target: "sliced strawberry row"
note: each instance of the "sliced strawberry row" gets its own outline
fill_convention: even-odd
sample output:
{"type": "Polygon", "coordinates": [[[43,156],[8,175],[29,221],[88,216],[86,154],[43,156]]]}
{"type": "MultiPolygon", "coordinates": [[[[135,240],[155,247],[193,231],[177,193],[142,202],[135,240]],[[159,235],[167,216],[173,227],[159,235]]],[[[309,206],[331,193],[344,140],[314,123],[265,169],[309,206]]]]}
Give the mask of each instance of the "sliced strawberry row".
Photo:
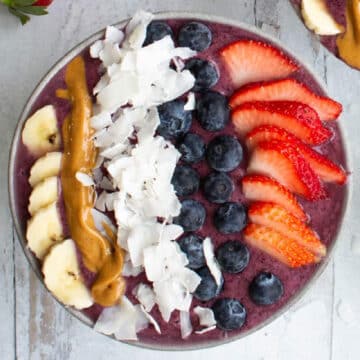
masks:
{"type": "Polygon", "coordinates": [[[346,173],[338,166],[308,146],[321,144],[331,139],[332,133],[322,122],[336,119],[342,111],[342,105],[331,99],[315,94],[305,85],[294,79],[284,79],[299,68],[280,51],[264,43],[248,40],[243,40],[231,44],[220,51],[220,55],[235,87],[243,86],[231,96],[232,120],[238,135],[244,139],[251,154],[248,170],[249,174],[242,179],[242,187],[245,197],[251,202],[248,214],[250,222],[244,231],[244,237],[247,242],[271,255],[292,268],[318,262],[326,253],[326,248],[314,231],[306,225],[308,217],[292,192],[312,201],[326,198],[326,193],[319,179],[342,184],[346,181],[346,173]]]}
{"type": "Polygon", "coordinates": [[[289,238],[293,239],[310,251],[320,256],[326,256],[326,247],[321,242],[315,232],[281,206],[272,203],[260,202],[256,202],[251,205],[248,211],[248,216],[251,222],[260,225],[269,227],[289,238]]]}
{"type": "Polygon", "coordinates": [[[318,177],[304,158],[291,143],[275,140],[260,143],[254,150],[251,157],[248,169],[248,173],[259,173],[271,177],[275,179],[291,191],[313,201],[325,198],[326,194],[324,189],[318,177]]]}
{"type": "Polygon", "coordinates": [[[266,82],[254,83],[245,86],[236,91],[232,96],[230,100],[230,106],[234,109],[238,106],[247,102],[260,101],[296,101],[306,104],[314,109],[317,113],[320,119],[324,121],[334,120],[339,116],[342,110],[342,105],[332,99],[314,94],[307,86],[294,79],[284,79],[282,80],[278,80],[266,82]]]}
{"type": "Polygon", "coordinates": [[[242,40],[231,43],[220,51],[220,55],[225,65],[231,79],[236,88],[250,82],[255,82],[286,77],[298,69],[298,65],[296,64],[281,51],[263,42],[251,40],[242,40]]]}
{"type": "Polygon", "coordinates": [[[302,207],[291,192],[277,181],[264,175],[247,175],[242,178],[242,191],[247,200],[254,201],[269,202],[277,204],[281,206],[298,218],[300,221],[306,222],[308,218],[302,207]]]}
{"type": "Polygon", "coordinates": [[[255,247],[263,251],[285,264],[291,267],[298,267],[315,263],[320,261],[319,257],[302,246],[298,244],[298,242],[285,236],[274,229],[258,224],[250,223],[244,230],[243,234],[246,242],[255,247]]]}
{"type": "Polygon", "coordinates": [[[246,144],[249,150],[253,150],[260,142],[275,140],[284,141],[292,144],[298,151],[308,162],[310,166],[321,179],[326,182],[334,182],[340,184],[344,184],[347,177],[346,173],[342,168],[331,161],[327,158],[306,145],[296,137],[285,130],[285,129],[274,126],[265,125],[254,129],[254,130],[247,134],[246,139],[246,144]]]}
{"type": "Polygon", "coordinates": [[[289,101],[256,101],[241,104],[232,112],[232,120],[236,130],[240,137],[244,137],[249,132],[259,126],[264,125],[274,125],[285,129],[298,137],[307,144],[316,145],[323,143],[331,138],[332,132],[327,128],[323,126],[316,112],[309,106],[299,102],[289,101]]]}

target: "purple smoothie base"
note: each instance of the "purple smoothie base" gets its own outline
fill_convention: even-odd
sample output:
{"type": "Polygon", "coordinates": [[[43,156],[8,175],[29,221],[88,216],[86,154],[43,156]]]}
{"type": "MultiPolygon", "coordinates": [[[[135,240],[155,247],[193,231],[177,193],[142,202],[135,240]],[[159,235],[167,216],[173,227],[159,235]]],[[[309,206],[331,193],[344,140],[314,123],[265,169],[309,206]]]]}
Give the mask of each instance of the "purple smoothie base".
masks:
{"type": "MultiPolygon", "coordinates": [[[[157,334],[152,326],[138,333],[141,344],[170,346],[181,345],[203,345],[227,339],[248,331],[262,323],[281,309],[304,287],[315,274],[319,264],[296,269],[289,268],[257,249],[250,247],[250,264],[241,274],[224,274],[225,281],[224,288],[219,297],[230,297],[238,299],[247,309],[247,320],[241,330],[228,332],[218,329],[202,335],[192,334],[186,340],[181,339],[179,313],[174,311],[169,323],[164,322],[156,306],[150,312],[160,324],[162,335],[157,334]],[[252,279],[261,271],[269,271],[277,275],[284,284],[284,294],[278,303],[268,306],[257,306],[250,300],[247,289],[252,279]]],[[[326,185],[326,189],[329,195],[327,199],[313,203],[298,199],[311,219],[310,226],[318,233],[325,245],[330,246],[335,239],[341,221],[346,193],[346,186],[326,185]]],[[[211,48],[200,54],[199,57],[210,59],[218,64],[221,79],[214,89],[229,96],[234,90],[221,64],[218,55],[218,50],[225,45],[239,39],[251,39],[268,41],[252,33],[236,27],[214,23],[207,23],[213,33],[213,42],[211,48]]],[[[30,217],[27,211],[28,200],[31,190],[28,182],[29,172],[35,158],[30,155],[21,142],[17,146],[14,180],[16,178],[15,197],[17,206],[16,213],[21,225],[21,231],[25,233],[27,221],[30,217]]],[[[34,104],[32,111],[50,103],[55,106],[60,127],[70,109],[68,102],[57,98],[55,94],[56,89],[65,88],[64,69],[50,80],[34,104]]],[[[216,246],[229,239],[242,240],[242,234],[222,235],[214,227],[212,220],[213,214],[217,206],[206,201],[200,192],[192,197],[203,202],[207,210],[206,223],[198,233],[202,236],[210,236],[216,246]]],[[[332,141],[316,149],[335,162],[346,167],[345,154],[337,122],[325,124],[335,132],[332,141]]],[[[99,78],[99,62],[90,58],[87,51],[82,54],[85,57],[89,89],[93,88],[99,78]]],[[[241,192],[240,181],[245,172],[247,155],[244,147],[245,154],[244,160],[240,167],[230,174],[237,187],[230,200],[245,202],[241,192]]],[[[292,76],[305,83],[316,93],[324,95],[316,81],[306,69],[302,68],[292,76]]],[[[231,123],[222,132],[212,133],[204,131],[194,119],[191,131],[201,134],[207,142],[220,134],[235,134],[231,123]]],[[[136,277],[127,278],[127,295],[132,302],[137,303],[131,291],[138,282],[147,282],[144,273],[136,277]]],[[[100,305],[95,305],[82,312],[95,321],[102,309],[100,305]]],[[[204,161],[194,166],[203,178],[211,171],[204,161]]],[[[95,276],[82,266],[86,283],[90,286],[95,276]]],[[[185,20],[172,20],[168,22],[176,33],[185,20]]],[[[191,311],[191,320],[195,330],[199,330],[198,317],[191,311]]],[[[194,298],[192,308],[198,305],[210,307],[214,301],[202,303],[194,298]]],[[[58,205],[65,221],[64,206],[62,202],[58,205]]],[[[69,234],[64,220],[66,235],[69,234]]]]}

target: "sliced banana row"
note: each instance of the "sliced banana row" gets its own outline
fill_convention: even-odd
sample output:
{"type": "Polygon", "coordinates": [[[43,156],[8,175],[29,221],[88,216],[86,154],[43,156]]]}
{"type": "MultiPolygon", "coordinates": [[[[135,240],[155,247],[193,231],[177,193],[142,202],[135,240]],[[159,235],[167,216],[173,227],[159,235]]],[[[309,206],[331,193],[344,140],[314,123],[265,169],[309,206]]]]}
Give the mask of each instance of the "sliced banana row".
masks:
{"type": "Polygon", "coordinates": [[[30,170],[29,182],[33,189],[29,198],[28,210],[31,216],[27,226],[26,237],[29,247],[39,259],[43,261],[43,267],[44,281],[47,287],[57,299],[66,305],[73,306],[79,309],[91,306],[93,302],[89,291],[83,281],[78,262],[75,243],[69,239],[63,241],[64,235],[60,212],[58,207],[59,191],[59,176],[61,165],[62,153],[54,150],[58,150],[60,145],[60,138],[54,106],[49,105],[40,109],[26,121],[22,134],[23,143],[33,155],[37,156],[43,154],[43,156],[37,159],[30,170]]]}
{"type": "Polygon", "coordinates": [[[61,152],[51,152],[38,159],[31,168],[29,183],[34,186],[30,196],[28,209],[31,217],[28,223],[26,235],[29,247],[41,261],[55,242],[63,240],[64,236],[60,213],[58,208],[59,184],[59,180],[58,175],[60,171],[61,163],[61,152]]]}

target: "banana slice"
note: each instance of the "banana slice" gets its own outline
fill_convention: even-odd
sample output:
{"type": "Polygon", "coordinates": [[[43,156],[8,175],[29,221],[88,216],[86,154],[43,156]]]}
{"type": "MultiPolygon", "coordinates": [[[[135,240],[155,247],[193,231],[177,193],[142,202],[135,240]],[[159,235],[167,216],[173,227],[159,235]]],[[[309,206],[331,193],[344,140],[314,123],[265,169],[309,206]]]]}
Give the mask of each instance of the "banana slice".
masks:
{"type": "Polygon", "coordinates": [[[60,171],[62,154],[61,152],[50,152],[45,155],[37,160],[33,165],[30,171],[29,183],[33,187],[43,180],[49,177],[58,175],[60,171]]]}
{"type": "Polygon", "coordinates": [[[51,246],[56,242],[63,240],[63,230],[60,215],[57,206],[56,202],[54,202],[46,207],[40,210],[29,220],[27,228],[26,237],[29,247],[35,254],[39,259],[42,259],[48,251],[51,246]]]}
{"type": "Polygon", "coordinates": [[[58,176],[53,176],[48,178],[47,178],[41,182],[36,185],[31,194],[29,200],[29,204],[28,209],[30,214],[33,215],[40,209],[49,205],[52,203],[57,201],[58,197],[58,176]]]}
{"type": "Polygon", "coordinates": [[[301,10],[304,21],[307,27],[314,32],[319,35],[335,35],[343,32],[344,28],[336,22],[328,10],[326,4],[325,0],[302,0],[301,10]]]}
{"type": "Polygon", "coordinates": [[[31,153],[38,156],[50,151],[54,151],[60,148],[60,135],[57,123],[55,108],[51,105],[47,105],[35,112],[26,122],[22,134],[22,138],[24,145],[28,148],[31,153]]]}
{"type": "Polygon", "coordinates": [[[45,257],[42,269],[44,276],[44,281],[47,287],[59,301],[66,305],[73,306],[79,309],[90,307],[93,303],[93,301],[89,291],[83,282],[78,263],[76,249],[74,242],[70,238],[60,243],[53,246],[47,256],[45,257]]]}

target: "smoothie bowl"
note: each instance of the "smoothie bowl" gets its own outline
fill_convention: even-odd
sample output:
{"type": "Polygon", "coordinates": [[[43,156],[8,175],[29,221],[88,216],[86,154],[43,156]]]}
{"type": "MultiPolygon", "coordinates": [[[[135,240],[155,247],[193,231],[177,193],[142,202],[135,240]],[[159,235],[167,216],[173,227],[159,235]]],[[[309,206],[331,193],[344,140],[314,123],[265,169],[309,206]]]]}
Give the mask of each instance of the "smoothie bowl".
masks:
{"type": "Polygon", "coordinates": [[[270,322],[300,297],[325,266],[335,243],[346,206],[348,188],[346,155],[338,120],[342,105],[329,98],[313,73],[274,40],[245,25],[204,15],[164,14],[160,15],[138,12],[132,19],[93,36],[66,55],[42,80],[28,102],[18,125],[12,147],[9,175],[11,209],[18,235],[26,256],[38,276],[55,298],[77,317],[100,332],[131,344],[158,349],[186,350],[218,345],[244,336],[270,322]]]}

